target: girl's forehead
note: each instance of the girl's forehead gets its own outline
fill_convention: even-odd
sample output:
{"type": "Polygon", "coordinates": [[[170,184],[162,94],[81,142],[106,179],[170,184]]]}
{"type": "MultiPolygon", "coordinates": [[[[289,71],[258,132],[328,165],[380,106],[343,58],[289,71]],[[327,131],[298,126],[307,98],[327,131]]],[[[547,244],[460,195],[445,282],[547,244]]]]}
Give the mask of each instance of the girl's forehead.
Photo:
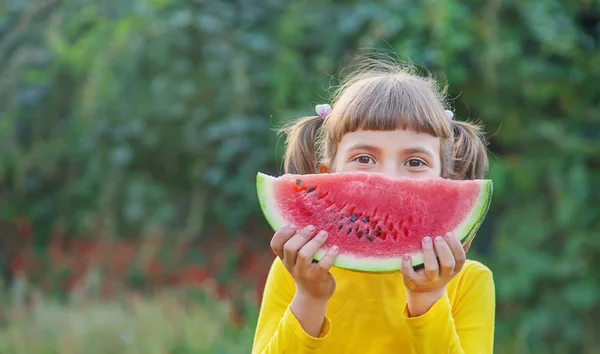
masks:
{"type": "Polygon", "coordinates": [[[338,152],[346,152],[352,150],[363,150],[376,149],[381,151],[385,151],[420,150],[424,150],[435,155],[439,155],[440,143],[440,139],[432,135],[425,133],[419,133],[413,130],[407,129],[400,129],[389,131],[380,131],[360,130],[348,133],[343,136],[338,147],[338,152]]]}

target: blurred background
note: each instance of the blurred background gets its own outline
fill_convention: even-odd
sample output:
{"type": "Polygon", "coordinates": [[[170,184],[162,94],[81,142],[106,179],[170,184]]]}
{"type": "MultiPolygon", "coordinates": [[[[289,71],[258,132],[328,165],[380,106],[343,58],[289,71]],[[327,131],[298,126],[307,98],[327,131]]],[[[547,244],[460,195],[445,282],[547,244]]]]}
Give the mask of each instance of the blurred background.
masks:
{"type": "Polygon", "coordinates": [[[3,0],[0,7],[0,353],[249,353],[263,284],[273,256],[268,246],[272,233],[261,214],[255,192],[256,171],[280,174],[283,142],[273,130],[298,116],[313,114],[315,104],[328,102],[329,87],[338,83],[339,73],[359,54],[372,50],[392,51],[426,69],[448,84],[458,119],[482,119],[489,133],[492,162],[489,175],[496,185],[492,209],[468,255],[487,264],[494,272],[497,292],[496,353],[600,353],[600,88],[600,2],[591,0],[382,1],[135,0],[121,1],[3,0]]]}

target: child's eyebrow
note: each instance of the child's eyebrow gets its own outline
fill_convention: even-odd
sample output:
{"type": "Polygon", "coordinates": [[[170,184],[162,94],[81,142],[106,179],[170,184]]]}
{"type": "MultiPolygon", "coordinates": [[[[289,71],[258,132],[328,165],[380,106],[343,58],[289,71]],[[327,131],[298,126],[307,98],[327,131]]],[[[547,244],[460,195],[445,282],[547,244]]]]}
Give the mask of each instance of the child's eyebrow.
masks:
{"type": "Polygon", "coordinates": [[[408,154],[419,154],[419,153],[427,155],[431,158],[433,158],[434,157],[432,153],[427,149],[419,147],[411,147],[413,148],[408,148],[403,150],[403,153],[408,154]]]}
{"type": "MultiPolygon", "coordinates": [[[[422,154],[426,155],[431,158],[434,158],[432,152],[427,149],[420,147],[413,147],[402,150],[403,155],[404,154],[422,154]]],[[[352,145],[346,150],[348,151],[359,150],[363,150],[375,152],[380,150],[379,148],[371,145],[358,143],[359,144],[352,145]]]]}
{"type": "Polygon", "coordinates": [[[358,143],[360,144],[351,145],[348,149],[348,151],[357,150],[378,151],[380,149],[376,147],[371,145],[366,144],[362,144],[358,143]]]}

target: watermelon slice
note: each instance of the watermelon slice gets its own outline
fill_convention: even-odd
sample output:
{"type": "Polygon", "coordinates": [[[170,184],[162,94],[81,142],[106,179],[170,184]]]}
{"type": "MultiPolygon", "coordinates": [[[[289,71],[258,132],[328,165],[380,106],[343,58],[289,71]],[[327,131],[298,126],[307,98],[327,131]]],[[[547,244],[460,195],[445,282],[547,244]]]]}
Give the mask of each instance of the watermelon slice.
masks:
{"type": "Polygon", "coordinates": [[[392,179],[378,173],[349,172],[326,174],[298,175],[287,174],[277,178],[258,172],[257,177],[257,193],[263,213],[273,229],[277,230],[291,223],[301,228],[309,224],[328,232],[328,240],[313,258],[320,261],[330,246],[337,245],[341,251],[334,266],[358,271],[383,272],[400,270],[403,254],[411,254],[414,268],[423,265],[422,238],[426,236],[439,236],[451,231],[464,245],[475,236],[489,209],[493,187],[491,180],[454,180],[438,178],[408,179],[392,179]]]}

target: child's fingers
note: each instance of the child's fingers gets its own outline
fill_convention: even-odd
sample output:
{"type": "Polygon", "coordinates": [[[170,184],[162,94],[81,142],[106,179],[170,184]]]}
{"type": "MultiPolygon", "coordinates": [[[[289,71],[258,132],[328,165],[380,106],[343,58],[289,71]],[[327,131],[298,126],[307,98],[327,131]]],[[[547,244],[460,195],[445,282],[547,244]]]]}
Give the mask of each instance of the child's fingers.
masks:
{"type": "Polygon", "coordinates": [[[284,259],[283,248],[284,244],[295,234],[296,230],[295,225],[289,225],[280,229],[276,232],[271,240],[270,245],[275,254],[281,259],[284,259]]]}
{"type": "Polygon", "coordinates": [[[283,259],[285,265],[289,268],[294,267],[296,263],[298,250],[308,241],[315,231],[315,226],[309,225],[292,237],[284,244],[283,249],[284,258],[283,259]]]}
{"type": "Polygon", "coordinates": [[[404,279],[410,282],[412,282],[417,281],[418,277],[417,273],[414,269],[412,265],[412,259],[410,255],[404,255],[402,262],[401,269],[402,275],[404,279]]]}
{"type": "Polygon", "coordinates": [[[442,236],[436,236],[435,239],[435,248],[437,252],[439,262],[440,272],[439,276],[443,278],[453,273],[455,268],[455,258],[449,246],[442,236]]]}
{"type": "Polygon", "coordinates": [[[439,276],[439,270],[438,261],[433,247],[433,243],[431,237],[425,237],[422,242],[423,246],[424,267],[424,271],[427,278],[431,280],[436,280],[439,276]]]}
{"type": "Polygon", "coordinates": [[[309,241],[299,250],[296,264],[301,270],[307,271],[311,265],[314,255],[325,242],[327,239],[327,232],[321,230],[314,238],[309,241]]]}
{"type": "Polygon", "coordinates": [[[335,245],[330,248],[320,261],[314,266],[313,271],[318,275],[323,275],[328,272],[335,262],[339,253],[339,248],[335,245]]]}
{"type": "Polygon", "coordinates": [[[457,274],[462,268],[466,260],[466,256],[465,251],[462,245],[458,239],[451,233],[446,233],[445,238],[447,243],[454,256],[455,262],[456,263],[454,269],[457,274]]]}

